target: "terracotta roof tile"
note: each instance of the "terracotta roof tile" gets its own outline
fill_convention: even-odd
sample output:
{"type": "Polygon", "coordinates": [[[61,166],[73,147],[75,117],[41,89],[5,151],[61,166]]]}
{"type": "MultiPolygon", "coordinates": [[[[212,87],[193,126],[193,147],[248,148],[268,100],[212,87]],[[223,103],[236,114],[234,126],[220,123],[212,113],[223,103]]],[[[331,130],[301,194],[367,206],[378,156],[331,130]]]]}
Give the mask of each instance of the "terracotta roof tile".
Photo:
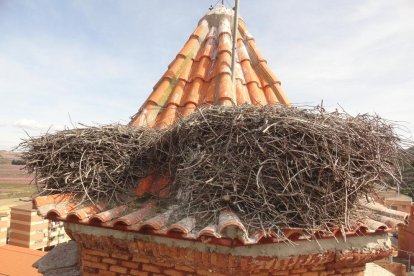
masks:
{"type": "Polygon", "coordinates": [[[146,234],[154,234],[169,237],[180,238],[207,243],[218,244],[226,246],[243,245],[262,243],[274,243],[299,240],[306,240],[315,238],[322,239],[346,236],[365,235],[373,235],[395,230],[394,228],[406,222],[397,219],[388,217],[383,215],[384,211],[390,210],[376,202],[376,208],[370,216],[355,222],[353,226],[342,231],[337,227],[317,230],[313,233],[308,233],[298,228],[285,228],[282,233],[258,231],[250,232],[235,213],[229,210],[224,210],[220,213],[216,224],[211,224],[202,228],[195,225],[202,225],[203,221],[198,221],[196,217],[189,217],[182,219],[176,219],[173,215],[175,208],[174,206],[167,210],[161,211],[155,202],[149,202],[140,207],[132,208],[125,206],[110,208],[103,206],[80,206],[68,213],[68,210],[62,211],[63,206],[73,208],[72,202],[59,202],[60,211],[56,212],[55,205],[46,203],[50,201],[49,196],[43,196],[34,202],[39,211],[45,217],[50,219],[68,221],[72,223],[89,224],[98,227],[121,229],[146,234]],[[36,205],[44,203],[46,205],[36,205]]]}
{"type": "Polygon", "coordinates": [[[231,74],[232,36],[231,26],[232,15],[230,10],[218,11],[212,9],[200,22],[183,47],[168,67],[165,73],[155,86],[153,91],[130,122],[134,126],[145,126],[161,128],[174,124],[180,116],[186,116],[196,110],[198,106],[206,104],[229,105],[249,104],[262,105],[278,103],[288,104],[290,103],[280,85],[280,81],[268,66],[265,59],[258,49],[253,37],[248,31],[246,25],[242,19],[239,20],[236,54],[237,59],[235,71],[236,82],[233,86],[231,74]]]}
{"type": "Polygon", "coordinates": [[[8,245],[0,246],[0,275],[15,275],[13,276],[41,275],[36,269],[32,267],[33,262],[34,263],[48,253],[40,251],[6,244],[8,245]]]}
{"type": "Polygon", "coordinates": [[[155,209],[155,205],[152,201],[143,207],[135,211],[129,213],[123,216],[116,219],[112,222],[113,223],[109,222],[105,225],[112,226],[129,226],[143,222],[145,217],[146,217],[155,209]]]}
{"type": "Polygon", "coordinates": [[[81,208],[72,211],[68,213],[66,219],[69,221],[77,221],[75,222],[81,221],[90,217],[98,213],[99,213],[105,209],[104,205],[99,204],[97,205],[91,205],[81,208]]]}
{"type": "Polygon", "coordinates": [[[116,219],[122,216],[123,212],[124,213],[127,208],[127,206],[123,205],[124,206],[119,206],[115,208],[107,210],[103,212],[95,214],[90,218],[90,224],[97,225],[116,219]]]}
{"type": "Polygon", "coordinates": [[[181,232],[185,234],[189,234],[195,227],[196,220],[194,219],[196,218],[187,217],[175,223],[171,224],[168,228],[168,232],[174,231],[179,232],[181,232]]]}
{"type": "Polygon", "coordinates": [[[135,228],[132,228],[138,231],[142,229],[148,228],[154,230],[159,230],[163,228],[166,228],[167,222],[173,210],[169,210],[162,213],[160,213],[153,217],[149,219],[144,221],[135,228]]]}

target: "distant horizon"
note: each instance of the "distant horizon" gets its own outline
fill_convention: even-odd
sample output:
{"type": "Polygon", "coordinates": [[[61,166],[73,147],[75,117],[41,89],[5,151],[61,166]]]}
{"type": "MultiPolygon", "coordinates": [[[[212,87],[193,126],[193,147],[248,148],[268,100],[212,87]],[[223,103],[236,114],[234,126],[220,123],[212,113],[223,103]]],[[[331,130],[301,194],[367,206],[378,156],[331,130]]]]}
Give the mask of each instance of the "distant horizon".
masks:
{"type": "MultiPolygon", "coordinates": [[[[204,1],[181,0],[172,5],[165,5],[165,1],[157,0],[146,2],[104,0],[52,2],[48,1],[22,1],[0,0],[0,30],[2,37],[0,44],[0,90],[2,101],[0,112],[0,150],[10,150],[19,144],[21,139],[26,137],[24,130],[33,136],[74,126],[80,122],[86,125],[118,123],[126,124],[150,94],[154,86],[195,28],[198,22],[215,1],[204,1]]],[[[409,131],[406,135],[412,137],[414,130],[414,109],[412,105],[414,86],[414,53],[411,48],[414,43],[414,2],[407,0],[388,1],[384,0],[353,0],[339,3],[326,0],[304,1],[281,1],[259,0],[254,2],[241,1],[240,12],[269,66],[279,77],[288,97],[294,104],[315,106],[323,102],[328,110],[343,108],[351,114],[365,113],[378,114],[383,118],[397,122],[409,131]]]]}

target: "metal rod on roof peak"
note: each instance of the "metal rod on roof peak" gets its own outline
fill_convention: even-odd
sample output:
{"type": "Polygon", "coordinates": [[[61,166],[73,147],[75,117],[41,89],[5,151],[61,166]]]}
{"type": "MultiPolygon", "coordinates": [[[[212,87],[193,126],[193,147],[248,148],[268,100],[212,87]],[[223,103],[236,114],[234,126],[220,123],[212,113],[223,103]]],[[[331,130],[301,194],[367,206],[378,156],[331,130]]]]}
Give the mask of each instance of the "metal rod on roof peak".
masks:
{"type": "Polygon", "coordinates": [[[232,79],[234,90],[235,88],[235,72],[236,54],[237,38],[238,22],[239,2],[239,0],[235,0],[233,27],[232,47],[232,56],[231,67],[232,79]]]}

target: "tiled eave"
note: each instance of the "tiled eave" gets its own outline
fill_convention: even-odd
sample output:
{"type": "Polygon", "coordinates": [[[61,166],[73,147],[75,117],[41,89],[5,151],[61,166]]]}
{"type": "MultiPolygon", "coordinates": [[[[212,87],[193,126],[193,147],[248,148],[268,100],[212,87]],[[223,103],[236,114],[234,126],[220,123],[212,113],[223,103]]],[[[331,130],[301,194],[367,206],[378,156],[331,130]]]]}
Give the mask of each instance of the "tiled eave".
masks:
{"type": "Polygon", "coordinates": [[[90,205],[78,206],[75,199],[68,195],[51,195],[36,198],[34,203],[41,215],[49,219],[68,222],[72,224],[87,225],[97,228],[118,230],[128,233],[136,233],[149,236],[175,238],[173,239],[185,240],[207,244],[213,244],[231,247],[244,246],[256,244],[266,244],[300,242],[302,241],[330,239],[335,240],[348,239],[352,237],[381,235],[394,230],[397,226],[405,223],[402,217],[402,221],[384,216],[386,208],[379,214],[373,213],[372,218],[368,218],[355,222],[353,227],[342,229],[335,227],[328,229],[315,230],[312,234],[301,229],[295,228],[287,228],[279,233],[259,231],[249,231],[236,214],[229,210],[221,211],[217,224],[212,224],[200,229],[195,227],[197,218],[189,217],[178,220],[171,219],[175,209],[160,211],[154,202],[147,203],[142,206],[132,209],[125,206],[118,206],[114,208],[108,208],[104,205],[90,205]]]}
{"type": "MultiPolygon", "coordinates": [[[[173,238],[135,233],[112,229],[99,228],[87,225],[77,224],[66,222],[65,228],[69,235],[75,240],[82,243],[88,243],[92,240],[99,242],[105,241],[117,244],[113,241],[138,241],[144,243],[149,243],[163,245],[171,247],[185,248],[199,251],[212,252],[223,254],[230,254],[234,256],[251,257],[287,258],[293,256],[302,255],[325,254],[334,253],[343,255],[348,253],[364,255],[371,255],[371,259],[377,259],[379,256],[384,257],[389,255],[392,250],[390,241],[388,237],[387,233],[373,235],[348,237],[347,239],[333,239],[311,240],[279,243],[275,244],[259,244],[240,247],[231,247],[187,240],[178,240],[173,238]]],[[[106,246],[101,244],[100,246],[106,246]]]]}

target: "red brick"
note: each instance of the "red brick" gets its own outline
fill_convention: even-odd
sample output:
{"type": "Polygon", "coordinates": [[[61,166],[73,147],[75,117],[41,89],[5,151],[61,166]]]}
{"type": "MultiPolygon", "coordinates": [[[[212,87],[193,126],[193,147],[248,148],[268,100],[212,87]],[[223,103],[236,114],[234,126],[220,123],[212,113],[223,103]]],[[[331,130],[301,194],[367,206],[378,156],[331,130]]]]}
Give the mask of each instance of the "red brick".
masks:
{"type": "MultiPolygon", "coordinates": [[[[214,270],[208,269],[210,270],[201,269],[197,269],[196,274],[196,275],[209,276],[220,276],[237,275],[242,275],[239,273],[231,273],[231,271],[225,271],[228,273],[224,274],[217,272],[212,271],[214,270]]],[[[186,274],[187,276],[193,274],[186,274]]]]}
{"type": "Polygon", "coordinates": [[[129,260],[129,256],[127,255],[116,253],[112,253],[111,255],[113,258],[125,260],[129,260]]]}
{"type": "Polygon", "coordinates": [[[135,244],[138,249],[139,252],[145,252],[145,249],[144,242],[140,240],[136,240],[138,241],[135,241],[135,244]]]}
{"type": "Polygon", "coordinates": [[[185,276],[185,274],[186,273],[182,272],[176,270],[170,269],[166,269],[162,272],[165,274],[171,276],[185,276]]]}
{"type": "Polygon", "coordinates": [[[242,257],[240,262],[241,270],[244,271],[248,271],[250,263],[249,259],[246,257],[242,257]]]}
{"type": "Polygon", "coordinates": [[[124,267],[115,265],[111,265],[110,267],[110,271],[116,272],[119,273],[127,273],[127,271],[128,269],[124,267]]]}
{"type": "Polygon", "coordinates": [[[308,272],[308,270],[303,268],[301,269],[295,269],[290,271],[290,273],[295,274],[299,274],[303,273],[308,272]]]}
{"type": "Polygon", "coordinates": [[[222,268],[226,268],[228,267],[229,257],[228,255],[220,254],[218,256],[218,266],[222,268]]]}
{"type": "Polygon", "coordinates": [[[127,261],[123,261],[121,262],[121,266],[122,266],[134,269],[138,269],[139,267],[139,263],[127,261]]]}
{"type": "Polygon", "coordinates": [[[321,271],[326,270],[326,267],[322,266],[315,266],[317,267],[313,267],[312,266],[311,271],[321,271]]]}
{"type": "Polygon", "coordinates": [[[146,243],[147,251],[151,251],[149,253],[153,255],[154,256],[158,257],[159,256],[158,249],[158,245],[154,243],[146,243]]]}
{"type": "Polygon", "coordinates": [[[92,255],[84,254],[82,257],[83,260],[85,260],[93,262],[100,262],[100,258],[102,257],[92,255]]]}
{"type": "Polygon", "coordinates": [[[168,248],[167,246],[160,244],[158,246],[159,255],[162,256],[167,256],[169,255],[168,248]]]}
{"type": "Polygon", "coordinates": [[[188,272],[195,272],[195,269],[193,267],[182,265],[177,265],[174,267],[178,270],[180,270],[188,272]]]}
{"type": "Polygon", "coordinates": [[[204,276],[211,275],[212,275],[212,270],[198,269],[197,270],[197,274],[200,275],[204,276]]]}
{"type": "Polygon", "coordinates": [[[204,252],[203,250],[202,255],[202,264],[204,265],[208,265],[209,267],[210,263],[210,253],[208,252],[204,252]]]}
{"type": "Polygon", "coordinates": [[[340,269],[339,271],[341,274],[350,273],[352,272],[352,269],[350,268],[342,268],[344,269],[340,269]]]}
{"type": "Polygon", "coordinates": [[[99,275],[96,271],[95,273],[89,272],[82,272],[82,276],[94,276],[99,275]]]}
{"type": "Polygon", "coordinates": [[[279,271],[277,272],[272,272],[272,275],[277,276],[282,276],[289,275],[289,271],[279,271]]]}
{"type": "Polygon", "coordinates": [[[101,251],[95,250],[84,248],[82,250],[83,253],[93,255],[105,257],[109,257],[109,254],[105,252],[101,251]]]}
{"type": "Polygon", "coordinates": [[[274,269],[284,270],[288,270],[288,266],[289,268],[293,268],[294,267],[296,263],[299,258],[299,256],[294,256],[293,258],[289,259],[282,259],[277,261],[274,265],[274,269]]]}
{"type": "Polygon", "coordinates": [[[302,273],[301,276],[317,276],[320,274],[317,272],[309,272],[305,273],[302,273]]]}
{"type": "Polygon", "coordinates": [[[84,260],[82,260],[82,265],[87,267],[100,269],[101,270],[107,270],[108,268],[108,264],[102,263],[97,263],[84,260]]]}
{"type": "MultiPolygon", "coordinates": [[[[213,273],[209,275],[214,276],[227,276],[230,274],[224,274],[216,272],[213,272],[213,273]]],[[[231,274],[229,275],[233,275],[235,274],[231,274]]]]}
{"type": "Polygon", "coordinates": [[[142,270],[145,271],[157,273],[158,273],[162,272],[159,270],[161,269],[156,266],[149,264],[143,264],[142,266],[142,270]]]}
{"type": "Polygon", "coordinates": [[[191,249],[187,251],[185,256],[184,257],[187,263],[189,263],[193,264],[195,260],[195,254],[194,250],[191,249]]]}
{"type": "Polygon", "coordinates": [[[261,265],[263,269],[265,269],[269,271],[271,270],[271,267],[272,269],[277,261],[276,259],[271,259],[271,260],[260,262],[262,265],[261,265]]]}
{"type": "Polygon", "coordinates": [[[115,259],[111,258],[106,258],[106,257],[102,259],[102,262],[110,264],[118,264],[119,261],[115,259]]]}
{"type": "Polygon", "coordinates": [[[151,262],[151,264],[162,267],[165,267],[170,268],[174,266],[174,264],[172,262],[159,260],[157,261],[151,262]]]}
{"type": "Polygon", "coordinates": [[[195,266],[199,266],[202,265],[202,253],[199,251],[195,251],[194,254],[194,262],[195,266]]]}
{"type": "Polygon", "coordinates": [[[141,276],[147,276],[150,274],[147,272],[140,271],[132,269],[130,271],[130,275],[141,276]]]}
{"type": "Polygon", "coordinates": [[[210,256],[210,262],[212,266],[216,267],[218,264],[218,255],[215,253],[211,253],[210,256]]]}
{"type": "Polygon", "coordinates": [[[102,270],[100,270],[99,273],[100,276],[116,276],[116,273],[114,272],[102,270]]]}
{"type": "Polygon", "coordinates": [[[228,265],[230,268],[235,267],[239,266],[238,265],[238,262],[239,260],[236,256],[230,255],[228,261],[228,265]]]}
{"type": "Polygon", "coordinates": [[[145,263],[149,263],[149,260],[144,258],[139,257],[135,257],[135,255],[132,259],[133,262],[145,263]]]}
{"type": "Polygon", "coordinates": [[[351,270],[355,272],[365,271],[365,266],[360,266],[362,267],[355,267],[351,270]]]}
{"type": "Polygon", "coordinates": [[[327,271],[323,271],[319,272],[319,276],[323,276],[334,275],[335,273],[335,271],[331,270],[327,271]]]}
{"type": "Polygon", "coordinates": [[[96,275],[97,275],[98,271],[98,269],[94,268],[87,267],[83,267],[82,269],[83,273],[90,273],[96,275]]]}

